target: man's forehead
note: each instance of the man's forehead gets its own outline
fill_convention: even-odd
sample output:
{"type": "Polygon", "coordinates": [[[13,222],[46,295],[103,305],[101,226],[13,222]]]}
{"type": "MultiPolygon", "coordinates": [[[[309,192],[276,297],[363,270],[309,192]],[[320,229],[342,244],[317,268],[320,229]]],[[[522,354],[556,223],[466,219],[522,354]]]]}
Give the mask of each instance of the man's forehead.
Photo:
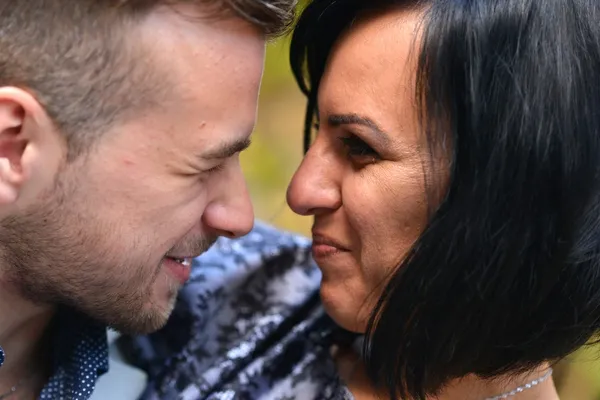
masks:
{"type": "MultiPolygon", "coordinates": [[[[168,7],[159,7],[148,15],[140,24],[140,32],[150,38],[151,48],[157,41],[179,47],[184,46],[196,51],[197,56],[201,58],[205,56],[207,52],[221,55],[219,50],[225,47],[236,48],[241,45],[246,46],[266,45],[266,38],[261,31],[250,23],[240,18],[210,18],[196,14],[184,4],[176,4],[168,7]]],[[[171,54],[163,54],[168,58],[171,54]]]]}

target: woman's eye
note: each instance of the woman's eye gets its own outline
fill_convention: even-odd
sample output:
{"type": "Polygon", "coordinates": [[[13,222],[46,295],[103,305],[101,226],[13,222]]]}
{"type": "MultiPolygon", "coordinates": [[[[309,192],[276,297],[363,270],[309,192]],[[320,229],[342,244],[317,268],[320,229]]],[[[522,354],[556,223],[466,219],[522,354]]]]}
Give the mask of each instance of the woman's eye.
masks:
{"type": "Polygon", "coordinates": [[[343,137],[339,138],[343,144],[346,150],[348,157],[352,160],[360,164],[368,164],[373,163],[381,159],[380,158],[379,154],[371,147],[361,139],[354,135],[343,137]]]}

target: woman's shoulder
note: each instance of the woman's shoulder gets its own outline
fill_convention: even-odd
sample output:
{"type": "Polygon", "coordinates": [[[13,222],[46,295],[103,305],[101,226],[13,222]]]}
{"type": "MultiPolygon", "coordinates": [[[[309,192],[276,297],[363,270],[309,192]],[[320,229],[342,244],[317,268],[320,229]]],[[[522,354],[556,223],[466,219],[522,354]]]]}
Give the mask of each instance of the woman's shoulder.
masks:
{"type": "Polygon", "coordinates": [[[146,371],[149,376],[149,387],[142,399],[300,399],[346,400],[329,352],[332,336],[339,330],[322,309],[319,296],[320,273],[310,256],[310,241],[298,235],[281,231],[263,224],[258,224],[248,236],[238,239],[220,239],[213,248],[195,261],[190,281],[182,290],[171,318],[163,330],[150,335],[124,338],[121,347],[126,347],[133,363],[146,371]]]}

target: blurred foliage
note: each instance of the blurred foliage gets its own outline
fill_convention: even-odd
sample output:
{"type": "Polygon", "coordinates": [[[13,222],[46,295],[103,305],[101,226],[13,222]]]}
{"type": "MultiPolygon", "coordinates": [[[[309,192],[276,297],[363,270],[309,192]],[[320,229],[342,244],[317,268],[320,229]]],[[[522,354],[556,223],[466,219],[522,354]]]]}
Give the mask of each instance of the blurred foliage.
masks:
{"type": "Polygon", "coordinates": [[[242,166],[248,179],[251,196],[254,202],[257,217],[285,229],[305,234],[309,234],[311,222],[310,218],[297,216],[288,207],[285,200],[287,186],[302,157],[302,124],[304,112],[304,98],[297,88],[292,76],[288,61],[289,47],[289,40],[285,39],[270,44],[268,48],[263,82],[261,90],[258,119],[252,145],[241,157],[242,166]]]}
{"type": "MultiPolygon", "coordinates": [[[[257,218],[285,229],[308,235],[310,231],[311,218],[296,216],[286,205],[285,196],[287,186],[302,157],[302,128],[305,102],[293,79],[288,60],[289,38],[270,43],[268,48],[263,85],[261,89],[260,106],[256,130],[253,136],[253,143],[249,150],[243,153],[241,161],[249,183],[249,188],[255,207],[257,218]]],[[[598,345],[580,351],[558,365],[555,374],[555,380],[562,399],[573,400],[600,400],[600,360],[598,345]]]]}

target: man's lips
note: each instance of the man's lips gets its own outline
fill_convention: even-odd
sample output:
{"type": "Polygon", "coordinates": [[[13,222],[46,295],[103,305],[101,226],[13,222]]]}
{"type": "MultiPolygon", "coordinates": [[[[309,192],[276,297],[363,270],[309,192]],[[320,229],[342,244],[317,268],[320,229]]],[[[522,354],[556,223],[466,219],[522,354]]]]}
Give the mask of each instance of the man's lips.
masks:
{"type": "Polygon", "coordinates": [[[191,272],[191,266],[193,261],[193,257],[182,257],[166,256],[164,259],[164,265],[177,281],[182,285],[189,280],[191,272]]]}

